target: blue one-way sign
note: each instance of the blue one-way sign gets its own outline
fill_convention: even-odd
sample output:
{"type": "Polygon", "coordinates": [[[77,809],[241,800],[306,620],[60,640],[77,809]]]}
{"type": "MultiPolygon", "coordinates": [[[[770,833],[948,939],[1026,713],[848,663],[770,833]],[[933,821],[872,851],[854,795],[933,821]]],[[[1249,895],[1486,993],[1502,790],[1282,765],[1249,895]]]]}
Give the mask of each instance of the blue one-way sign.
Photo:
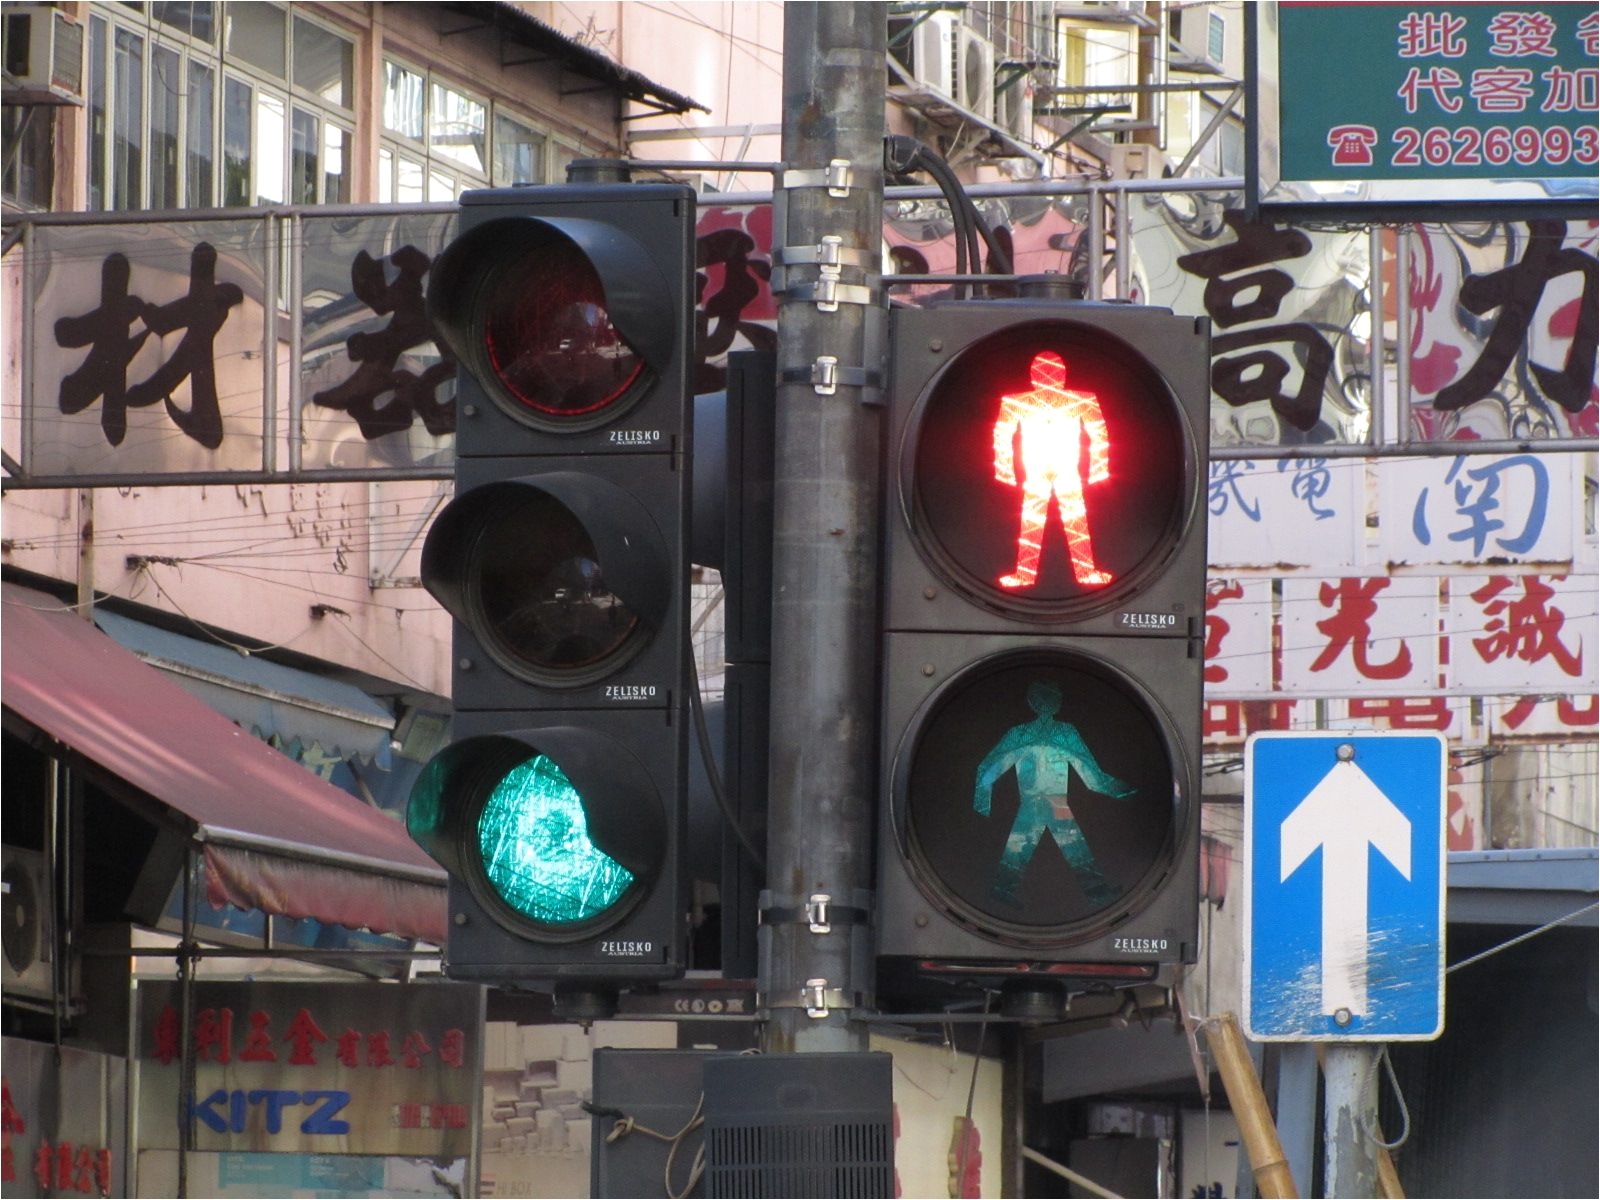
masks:
{"type": "Polygon", "coordinates": [[[1255,1040],[1426,1040],[1438,1037],[1443,1026],[1446,741],[1439,733],[1363,733],[1263,733],[1252,736],[1245,752],[1244,1025],[1255,1040]]]}

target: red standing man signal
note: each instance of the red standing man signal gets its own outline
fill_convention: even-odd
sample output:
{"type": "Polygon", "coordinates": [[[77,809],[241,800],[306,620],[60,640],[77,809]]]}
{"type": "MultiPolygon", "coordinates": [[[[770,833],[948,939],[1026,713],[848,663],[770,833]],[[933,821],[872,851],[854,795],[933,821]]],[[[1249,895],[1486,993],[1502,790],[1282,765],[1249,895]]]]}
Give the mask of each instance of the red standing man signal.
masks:
{"type": "Polygon", "coordinates": [[[1017,487],[1016,452],[1020,442],[1022,502],[1015,572],[998,577],[999,585],[1010,590],[1031,587],[1036,583],[1044,529],[1050,503],[1054,497],[1067,540],[1074,577],[1079,586],[1102,587],[1114,577],[1095,562],[1083,492],[1085,480],[1082,469],[1084,435],[1088,438],[1088,484],[1109,479],[1109,440],[1104,417],[1095,393],[1066,389],[1066,361],[1056,352],[1045,351],[1035,355],[1030,368],[1033,390],[1004,396],[994,430],[995,480],[1009,486],[1017,487]]]}

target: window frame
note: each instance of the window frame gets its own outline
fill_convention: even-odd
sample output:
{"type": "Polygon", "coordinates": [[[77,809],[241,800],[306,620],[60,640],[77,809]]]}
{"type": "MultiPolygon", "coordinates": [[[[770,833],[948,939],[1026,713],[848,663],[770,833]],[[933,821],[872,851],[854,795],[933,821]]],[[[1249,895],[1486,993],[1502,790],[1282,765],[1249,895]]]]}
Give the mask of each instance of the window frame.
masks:
{"type": "Polygon", "coordinates": [[[154,194],[160,166],[154,140],[154,107],[162,82],[155,67],[158,55],[175,53],[181,98],[178,105],[176,202],[172,210],[292,204],[295,161],[293,129],[297,110],[315,118],[316,164],[313,204],[342,202],[354,188],[356,36],[293,5],[271,4],[284,13],[284,78],[227,55],[223,8],[217,8],[214,40],[192,35],[157,18],[148,6],[140,9],[99,2],[90,7],[89,67],[86,87],[90,125],[85,147],[87,206],[91,211],[130,211],[154,194]],[[117,95],[115,71],[119,33],[143,40],[143,59],[138,98],[142,157],[137,205],[118,187],[116,129],[126,101],[117,95]],[[346,104],[335,103],[308,87],[294,85],[296,27],[302,22],[340,40],[347,48],[349,71],[346,104]],[[248,88],[250,105],[245,192],[230,202],[227,163],[228,107],[230,89],[248,88]],[[263,160],[261,139],[266,108],[282,107],[281,175],[285,199],[262,201],[261,186],[272,179],[263,160]],[[342,173],[345,195],[329,202],[326,147],[329,127],[342,132],[347,150],[342,173]],[[209,103],[202,109],[190,100],[197,69],[208,73],[209,103]],[[206,196],[195,195],[196,168],[202,160],[209,164],[206,196]],[[95,133],[95,81],[100,82],[102,131],[95,133]],[[205,154],[199,157],[197,130],[202,112],[206,115],[205,154]]]}
{"type": "Polygon", "coordinates": [[[574,140],[560,136],[548,123],[491,95],[457,83],[454,78],[396,53],[383,54],[384,93],[376,106],[379,116],[377,174],[377,203],[404,203],[452,200],[470,188],[508,186],[513,182],[543,183],[551,181],[560,163],[587,153],[574,140]],[[485,114],[483,171],[477,171],[435,145],[435,92],[442,87],[481,105],[485,114]],[[421,79],[420,139],[388,125],[388,84],[390,66],[421,79]],[[499,121],[506,120],[541,140],[534,162],[534,178],[523,182],[505,179],[500,172],[498,158],[500,143],[499,121]],[[402,184],[411,184],[405,172],[415,173],[417,190],[402,197],[402,184]]]}

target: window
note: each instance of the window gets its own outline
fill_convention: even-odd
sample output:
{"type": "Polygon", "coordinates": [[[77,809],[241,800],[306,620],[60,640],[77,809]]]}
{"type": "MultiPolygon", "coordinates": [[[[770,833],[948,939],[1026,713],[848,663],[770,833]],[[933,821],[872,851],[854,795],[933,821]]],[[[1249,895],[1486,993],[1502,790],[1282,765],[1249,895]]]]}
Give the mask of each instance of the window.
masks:
{"type": "Polygon", "coordinates": [[[583,151],[563,143],[557,142],[553,148],[553,158],[551,178],[554,181],[565,181],[567,177],[567,169],[572,162],[580,158],[587,157],[583,151]]]}
{"type": "Polygon", "coordinates": [[[290,203],[298,205],[345,205],[350,202],[350,134],[335,125],[322,125],[322,139],[317,137],[317,120],[304,109],[294,109],[294,150],[290,165],[291,187],[290,203]]]}
{"type": "Polygon", "coordinates": [[[3,186],[3,194],[7,203],[30,209],[43,210],[51,208],[53,199],[55,108],[37,105],[7,106],[0,110],[0,142],[6,146],[3,186]]]}
{"type": "Polygon", "coordinates": [[[153,19],[180,33],[206,43],[215,43],[215,23],[217,4],[206,0],[175,0],[175,2],[157,2],[149,5],[153,19]]]}
{"type": "Polygon", "coordinates": [[[353,103],[353,43],[301,17],[296,17],[293,25],[294,86],[329,104],[342,108],[350,108],[353,103]]]}
{"type": "Polygon", "coordinates": [[[214,108],[216,97],[213,68],[192,60],[188,66],[186,167],[185,176],[185,194],[195,206],[210,204],[214,195],[214,108]]]}
{"type": "Polygon", "coordinates": [[[150,169],[150,209],[166,209],[178,207],[180,202],[180,169],[179,146],[182,124],[183,79],[178,51],[157,43],[152,50],[150,169]]]}
{"type": "Polygon", "coordinates": [[[504,115],[496,115],[494,129],[494,168],[491,181],[495,186],[509,186],[521,183],[534,183],[546,181],[544,162],[547,140],[545,136],[520,122],[504,115]]]}
{"type": "Polygon", "coordinates": [[[402,203],[453,200],[463,191],[489,183],[488,104],[421,70],[387,59],[384,65],[383,119],[385,138],[380,154],[380,199],[402,203]]]}
{"type": "Polygon", "coordinates": [[[379,202],[452,201],[468,188],[545,182],[553,177],[553,144],[549,134],[533,126],[529,121],[424,70],[389,59],[384,65],[383,138],[379,152],[379,202]]]}
{"type": "Polygon", "coordinates": [[[112,81],[113,103],[111,177],[112,199],[111,207],[119,209],[135,209],[143,207],[143,149],[144,39],[131,31],[119,28],[115,31],[112,81]]]}
{"type": "Polygon", "coordinates": [[[272,5],[263,3],[231,3],[226,6],[224,22],[224,51],[227,58],[236,58],[275,79],[287,79],[286,42],[286,12],[272,5]]]}
{"type": "Polygon", "coordinates": [[[1214,10],[1208,13],[1207,38],[1207,57],[1213,63],[1221,65],[1225,57],[1225,39],[1226,27],[1224,17],[1214,10]]]}
{"type": "Polygon", "coordinates": [[[480,176],[488,174],[487,159],[486,105],[446,86],[436,83],[432,86],[432,99],[429,116],[429,142],[434,154],[450,159],[480,176]]]}
{"type": "Polygon", "coordinates": [[[107,140],[108,99],[106,73],[103,68],[108,34],[107,21],[96,17],[90,20],[90,66],[87,83],[90,153],[88,176],[89,208],[94,211],[110,207],[106,189],[106,160],[104,150],[107,140]]]}
{"type": "MultiPolygon", "coordinates": [[[[1225,176],[1245,174],[1245,134],[1243,124],[1236,117],[1222,122],[1201,152],[1198,162],[1211,173],[1225,176]]],[[[1197,108],[1194,132],[1208,127],[1221,110],[1215,101],[1203,96],[1197,108]]]]}
{"type": "MultiPolygon", "coordinates": [[[[1117,26],[1095,22],[1062,20],[1060,24],[1061,51],[1060,56],[1061,84],[1066,87],[1102,87],[1132,84],[1136,75],[1138,59],[1137,30],[1130,26],[1117,26]]],[[[1134,103],[1133,93],[1094,92],[1086,95],[1081,103],[1086,107],[1128,110],[1134,103]]]]}
{"type": "Polygon", "coordinates": [[[259,91],[256,102],[255,133],[252,155],[256,171],[255,200],[256,205],[282,204],[288,201],[284,157],[289,144],[286,134],[286,105],[282,97],[259,91]]]}
{"type": "Polygon", "coordinates": [[[222,202],[224,206],[247,206],[250,201],[250,162],[252,89],[240,79],[230,78],[226,80],[223,116],[223,189],[222,202]]]}
{"type": "Polygon", "coordinates": [[[423,75],[409,70],[391,61],[385,61],[385,85],[383,105],[383,121],[385,130],[417,142],[423,141],[425,92],[423,75]]]}
{"type": "Polygon", "coordinates": [[[91,209],[169,208],[343,202],[350,200],[355,42],[281,5],[258,2],[222,4],[183,2],[98,7],[90,20],[88,184],[91,209]]]}

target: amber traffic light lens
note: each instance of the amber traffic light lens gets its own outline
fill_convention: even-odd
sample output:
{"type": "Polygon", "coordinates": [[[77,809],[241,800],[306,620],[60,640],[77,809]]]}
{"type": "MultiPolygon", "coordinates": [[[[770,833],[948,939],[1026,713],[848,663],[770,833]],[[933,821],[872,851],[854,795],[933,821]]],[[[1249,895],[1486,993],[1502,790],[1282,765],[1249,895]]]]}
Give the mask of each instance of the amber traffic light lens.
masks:
{"type": "Polygon", "coordinates": [[[512,399],[538,416],[560,420],[589,418],[628,398],[645,371],[645,362],[617,329],[608,310],[604,287],[592,263],[575,243],[548,231],[521,250],[519,255],[493,274],[484,297],[484,347],[491,371],[512,399]]]}
{"type": "Polygon", "coordinates": [[[473,578],[481,626],[496,656],[524,677],[554,682],[585,677],[631,651],[644,636],[640,616],[611,590],[593,538],[580,519],[554,496],[528,488],[493,521],[483,523],[475,551],[473,578]]]}

